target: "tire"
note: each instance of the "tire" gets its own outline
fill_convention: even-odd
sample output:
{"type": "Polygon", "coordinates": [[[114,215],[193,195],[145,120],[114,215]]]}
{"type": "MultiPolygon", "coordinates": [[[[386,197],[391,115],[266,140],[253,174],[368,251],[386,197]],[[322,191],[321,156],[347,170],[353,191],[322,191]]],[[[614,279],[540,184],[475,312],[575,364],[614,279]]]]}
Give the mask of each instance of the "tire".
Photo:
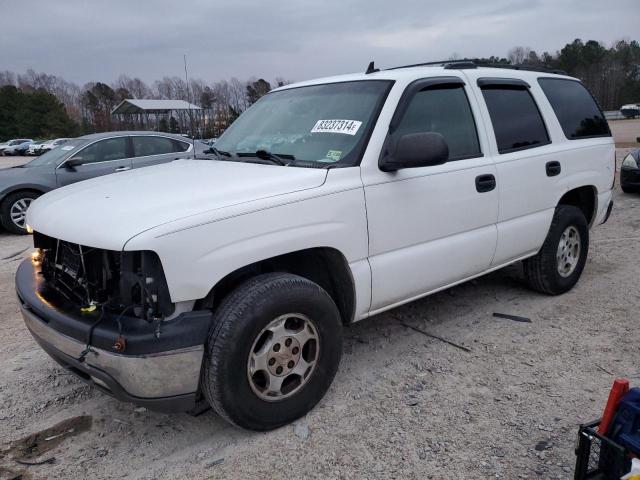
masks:
{"type": "Polygon", "coordinates": [[[567,292],[576,284],[580,277],[585,265],[589,246],[589,229],[583,212],[578,207],[567,205],[560,205],[556,208],[550,228],[544,243],[538,254],[524,261],[524,274],[529,286],[539,292],[551,295],[557,295],[567,292]],[[562,240],[567,247],[563,253],[569,257],[558,259],[557,256],[562,240]],[[562,235],[566,235],[564,241],[562,235]]]}
{"type": "Polygon", "coordinates": [[[17,217],[16,215],[17,211],[21,210],[23,205],[27,207],[23,209],[26,215],[26,209],[32,201],[40,196],[39,193],[32,191],[18,191],[7,196],[0,205],[0,222],[5,230],[17,234],[27,234],[27,232],[23,216],[17,217]],[[22,221],[15,221],[18,217],[22,221]]]}
{"type": "Polygon", "coordinates": [[[338,309],[326,291],[308,279],[287,273],[269,273],[254,277],[238,287],[223,300],[215,313],[209,334],[201,377],[201,387],[205,397],[214,410],[229,422],[245,429],[264,431],[273,429],[289,423],[309,412],[324,395],[330,386],[338,368],[342,352],[342,325],[338,309]],[[298,328],[297,323],[308,321],[313,328],[305,326],[296,335],[314,332],[317,340],[306,340],[298,344],[287,344],[291,330],[284,330],[275,335],[266,329],[279,322],[298,328]],[[294,364],[291,357],[279,357],[273,368],[269,362],[276,362],[276,355],[294,355],[295,345],[299,345],[299,357],[290,373],[283,373],[278,377],[266,370],[294,364]],[[270,378],[284,378],[280,396],[271,396],[266,386],[270,378]],[[254,354],[263,352],[265,370],[258,369],[251,377],[254,354]],[[300,367],[306,370],[305,377],[293,373],[300,367]],[[302,362],[316,358],[311,367],[302,362]]]}
{"type": "Polygon", "coordinates": [[[629,194],[638,193],[639,190],[636,188],[630,187],[626,187],[622,185],[621,184],[621,188],[623,192],[629,194]]]}

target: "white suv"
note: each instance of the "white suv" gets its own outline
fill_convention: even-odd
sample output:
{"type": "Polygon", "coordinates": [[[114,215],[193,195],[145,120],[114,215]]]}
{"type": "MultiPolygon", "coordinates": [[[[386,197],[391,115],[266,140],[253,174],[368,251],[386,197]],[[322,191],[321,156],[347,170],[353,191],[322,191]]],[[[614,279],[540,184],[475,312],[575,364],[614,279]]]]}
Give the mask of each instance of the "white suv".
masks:
{"type": "Polygon", "coordinates": [[[189,410],[203,397],[223,418],[245,428],[263,430],[278,427],[308,412],[329,388],[341,358],[343,326],[524,259],[524,270],[531,288],[547,294],[560,294],[574,287],[584,269],[589,243],[589,228],[604,222],[611,211],[614,176],[614,146],[606,120],[587,89],[575,78],[545,72],[481,67],[467,62],[437,66],[416,66],[335,77],[289,85],[272,91],[243,114],[218,140],[206,160],[183,160],[94,179],[50,192],[35,200],[26,214],[38,253],[20,266],[15,280],[26,325],[49,354],[72,371],[119,399],[164,411],[189,410]]]}

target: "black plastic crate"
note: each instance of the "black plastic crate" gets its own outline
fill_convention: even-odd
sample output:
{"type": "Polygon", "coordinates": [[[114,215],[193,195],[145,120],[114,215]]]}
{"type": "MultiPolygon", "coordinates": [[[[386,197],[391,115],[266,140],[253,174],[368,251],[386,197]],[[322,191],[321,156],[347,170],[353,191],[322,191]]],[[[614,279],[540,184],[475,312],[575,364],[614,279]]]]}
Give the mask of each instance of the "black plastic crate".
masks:
{"type": "Polygon", "coordinates": [[[629,454],[625,448],[613,441],[597,433],[597,428],[600,423],[600,419],[588,424],[580,425],[576,450],[576,463],[574,480],[618,480],[630,470],[631,462],[629,454]]]}

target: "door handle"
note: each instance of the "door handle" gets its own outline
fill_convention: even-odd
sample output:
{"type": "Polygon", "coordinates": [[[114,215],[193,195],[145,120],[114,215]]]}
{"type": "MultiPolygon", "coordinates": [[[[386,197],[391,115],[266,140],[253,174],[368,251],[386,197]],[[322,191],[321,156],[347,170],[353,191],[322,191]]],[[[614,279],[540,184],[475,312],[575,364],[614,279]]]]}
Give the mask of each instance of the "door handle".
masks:
{"type": "Polygon", "coordinates": [[[476,189],[479,193],[483,193],[491,191],[496,188],[496,180],[493,174],[484,174],[476,177],[475,181],[476,189]]]}
{"type": "Polygon", "coordinates": [[[550,177],[559,175],[561,172],[561,166],[560,162],[556,161],[548,161],[545,166],[546,170],[546,174],[550,177]]]}
{"type": "Polygon", "coordinates": [[[127,166],[123,166],[115,169],[114,172],[119,172],[126,171],[131,169],[131,167],[127,166]]]}

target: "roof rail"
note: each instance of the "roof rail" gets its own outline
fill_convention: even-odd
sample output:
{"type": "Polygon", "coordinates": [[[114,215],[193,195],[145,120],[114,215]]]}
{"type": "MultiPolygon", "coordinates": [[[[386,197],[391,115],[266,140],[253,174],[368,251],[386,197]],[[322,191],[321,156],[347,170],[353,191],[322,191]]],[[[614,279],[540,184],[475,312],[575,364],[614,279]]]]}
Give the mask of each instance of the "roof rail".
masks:
{"type": "Polygon", "coordinates": [[[407,68],[426,66],[441,66],[447,69],[471,69],[481,67],[510,69],[514,70],[533,71],[550,73],[554,74],[567,75],[565,71],[544,66],[540,66],[525,64],[491,63],[482,61],[478,59],[461,59],[457,60],[444,60],[413,64],[394,67],[385,70],[393,70],[407,68]]]}
{"type": "Polygon", "coordinates": [[[555,69],[550,67],[525,64],[516,64],[494,63],[487,63],[477,62],[476,65],[479,66],[493,68],[500,68],[516,70],[532,71],[549,73],[563,75],[567,75],[566,71],[559,69],[555,69]]]}

